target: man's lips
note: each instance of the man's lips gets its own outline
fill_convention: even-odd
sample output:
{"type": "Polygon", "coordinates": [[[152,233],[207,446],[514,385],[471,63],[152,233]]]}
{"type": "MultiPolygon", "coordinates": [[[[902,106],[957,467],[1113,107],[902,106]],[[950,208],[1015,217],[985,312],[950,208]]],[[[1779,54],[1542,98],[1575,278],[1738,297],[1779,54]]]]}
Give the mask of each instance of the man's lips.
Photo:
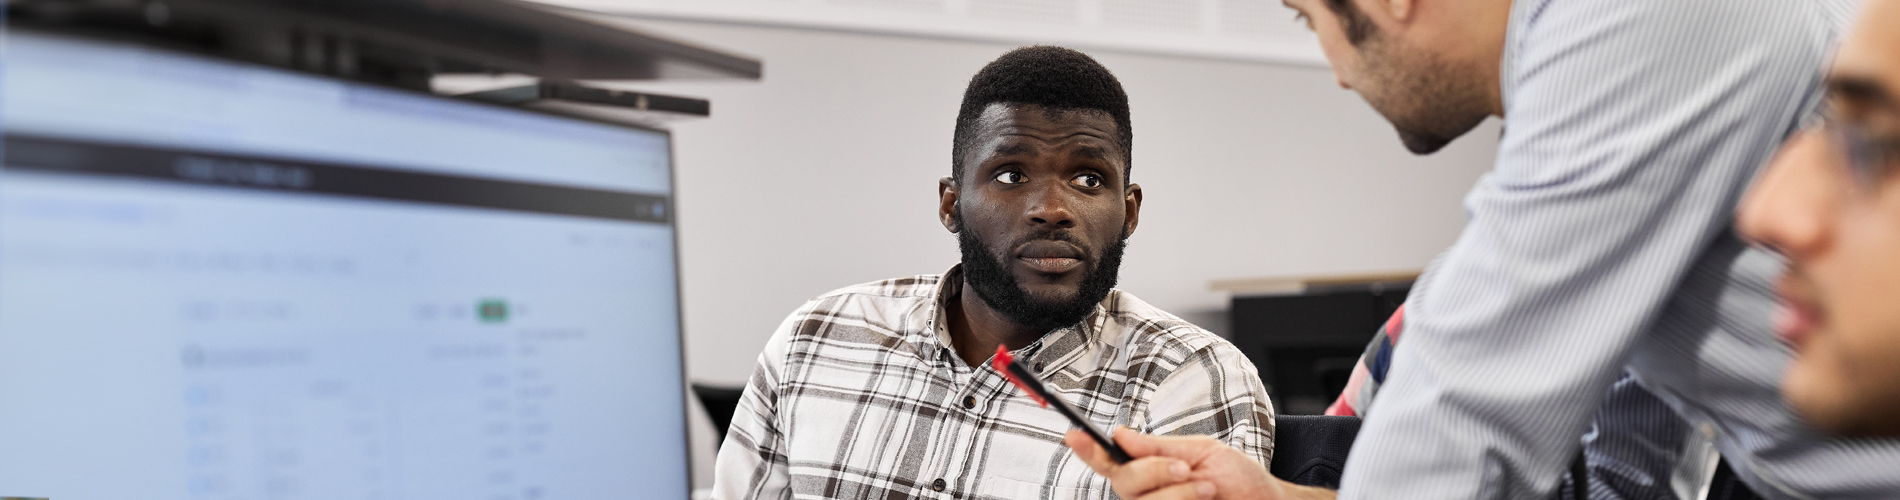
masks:
{"type": "Polygon", "coordinates": [[[1053,274],[1065,273],[1081,267],[1083,253],[1080,249],[1069,243],[1051,240],[1037,240],[1020,245],[1015,255],[1018,261],[1038,272],[1053,274]]]}
{"type": "Polygon", "coordinates": [[[1064,273],[1079,267],[1081,262],[1080,260],[1072,258],[1031,258],[1023,257],[1018,259],[1023,262],[1031,268],[1042,273],[1057,274],[1064,273]]]}
{"type": "Polygon", "coordinates": [[[1777,288],[1780,303],[1773,320],[1773,325],[1778,336],[1798,351],[1820,328],[1823,323],[1822,311],[1803,295],[1797,292],[1798,287],[1784,279],[1777,288]]]}

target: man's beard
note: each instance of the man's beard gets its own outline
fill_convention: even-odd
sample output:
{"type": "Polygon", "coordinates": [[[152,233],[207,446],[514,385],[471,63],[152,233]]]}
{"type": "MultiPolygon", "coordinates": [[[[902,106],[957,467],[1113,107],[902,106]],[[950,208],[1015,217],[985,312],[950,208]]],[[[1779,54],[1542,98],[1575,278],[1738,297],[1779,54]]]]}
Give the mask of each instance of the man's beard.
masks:
{"type": "Polygon", "coordinates": [[[1365,61],[1361,63],[1381,96],[1367,96],[1367,101],[1393,125],[1405,147],[1415,155],[1433,154],[1477,126],[1490,114],[1488,98],[1476,68],[1461,67],[1443,60],[1440,56],[1421,50],[1406,51],[1374,32],[1360,47],[1365,61]]]}
{"type": "MultiPolygon", "coordinates": [[[[1126,237],[1119,238],[1103,251],[1092,267],[1086,271],[1076,293],[1067,297],[1036,296],[1023,289],[1015,275],[1009,271],[1005,263],[987,242],[983,241],[967,228],[958,233],[964,279],[985,303],[1019,326],[1038,331],[1046,332],[1076,324],[1092,312],[1096,304],[1104,300],[1117,282],[1119,265],[1125,248],[1126,237]]],[[[1042,239],[1068,242],[1081,246],[1067,231],[1059,230],[1029,236],[1005,248],[1014,248],[1025,242],[1042,239]]]]}

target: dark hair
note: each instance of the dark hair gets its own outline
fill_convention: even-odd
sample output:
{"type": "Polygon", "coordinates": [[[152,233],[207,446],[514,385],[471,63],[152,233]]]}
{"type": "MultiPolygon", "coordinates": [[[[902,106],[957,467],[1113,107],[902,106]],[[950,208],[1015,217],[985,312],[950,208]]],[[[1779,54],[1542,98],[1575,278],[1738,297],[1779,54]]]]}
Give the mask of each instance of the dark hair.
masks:
{"type": "Polygon", "coordinates": [[[1354,5],[1352,0],[1325,0],[1324,2],[1340,21],[1344,32],[1349,42],[1355,46],[1359,45],[1372,34],[1373,26],[1369,18],[1354,5]]]}
{"type": "Polygon", "coordinates": [[[1051,46],[1030,46],[1016,49],[1004,54],[981,69],[971,80],[965,92],[957,119],[953,138],[952,165],[953,180],[961,181],[965,156],[972,148],[979,119],[985,109],[995,103],[1005,103],[1041,106],[1053,111],[1076,110],[1097,110],[1105,112],[1113,118],[1119,133],[1117,141],[1124,163],[1124,183],[1132,167],[1131,155],[1132,133],[1127,97],[1121,85],[1111,72],[1086,54],[1070,49],[1051,46]]]}

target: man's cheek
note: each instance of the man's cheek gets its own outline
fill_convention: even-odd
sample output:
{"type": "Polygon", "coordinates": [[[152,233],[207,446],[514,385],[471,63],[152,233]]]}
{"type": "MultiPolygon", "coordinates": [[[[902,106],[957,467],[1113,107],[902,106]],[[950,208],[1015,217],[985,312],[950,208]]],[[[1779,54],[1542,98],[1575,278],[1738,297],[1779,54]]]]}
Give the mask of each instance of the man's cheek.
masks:
{"type": "Polygon", "coordinates": [[[1851,405],[1853,381],[1846,364],[1838,355],[1837,342],[1833,335],[1822,334],[1808,342],[1790,366],[1784,382],[1788,402],[1811,424],[1828,429],[1832,429],[1845,423],[1844,416],[1852,413],[1851,405]]]}
{"type": "Polygon", "coordinates": [[[1868,336],[1855,342],[1863,347],[1872,348],[1885,342],[1900,343],[1900,309],[1893,306],[1893,297],[1900,297],[1900,202],[1900,193],[1884,192],[1878,206],[1866,211],[1848,209],[1835,229],[1834,247],[1828,252],[1815,258],[1818,264],[1824,263],[1831,279],[1821,291],[1827,299],[1839,304],[1839,311],[1832,311],[1844,322],[1852,322],[1868,336]]]}

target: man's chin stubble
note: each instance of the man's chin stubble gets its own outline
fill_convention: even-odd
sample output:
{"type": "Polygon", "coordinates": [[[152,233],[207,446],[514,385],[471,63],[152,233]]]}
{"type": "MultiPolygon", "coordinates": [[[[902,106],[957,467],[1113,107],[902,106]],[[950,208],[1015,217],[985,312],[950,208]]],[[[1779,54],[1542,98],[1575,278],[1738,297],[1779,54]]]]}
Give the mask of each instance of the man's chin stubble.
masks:
{"type": "Polygon", "coordinates": [[[1448,138],[1432,135],[1411,133],[1401,129],[1398,134],[1403,145],[1411,153],[1422,156],[1435,153],[1450,143],[1456,137],[1448,138]]]}
{"type": "MultiPolygon", "coordinates": [[[[1394,126],[1404,147],[1413,154],[1423,156],[1435,153],[1470,131],[1483,121],[1484,116],[1480,115],[1475,118],[1464,118],[1454,121],[1450,120],[1419,127],[1394,126]]],[[[1446,110],[1436,111],[1442,117],[1452,112],[1446,110]]]]}
{"type": "Polygon", "coordinates": [[[1386,91],[1363,96],[1394,128],[1405,148],[1415,155],[1431,155],[1477,127],[1489,114],[1485,94],[1481,91],[1482,83],[1459,79],[1471,71],[1444,62],[1427,52],[1400,54],[1394,46],[1368,46],[1367,51],[1382,54],[1379,58],[1390,63],[1379,70],[1369,72],[1368,77],[1376,81],[1375,87],[1386,91]]]}

